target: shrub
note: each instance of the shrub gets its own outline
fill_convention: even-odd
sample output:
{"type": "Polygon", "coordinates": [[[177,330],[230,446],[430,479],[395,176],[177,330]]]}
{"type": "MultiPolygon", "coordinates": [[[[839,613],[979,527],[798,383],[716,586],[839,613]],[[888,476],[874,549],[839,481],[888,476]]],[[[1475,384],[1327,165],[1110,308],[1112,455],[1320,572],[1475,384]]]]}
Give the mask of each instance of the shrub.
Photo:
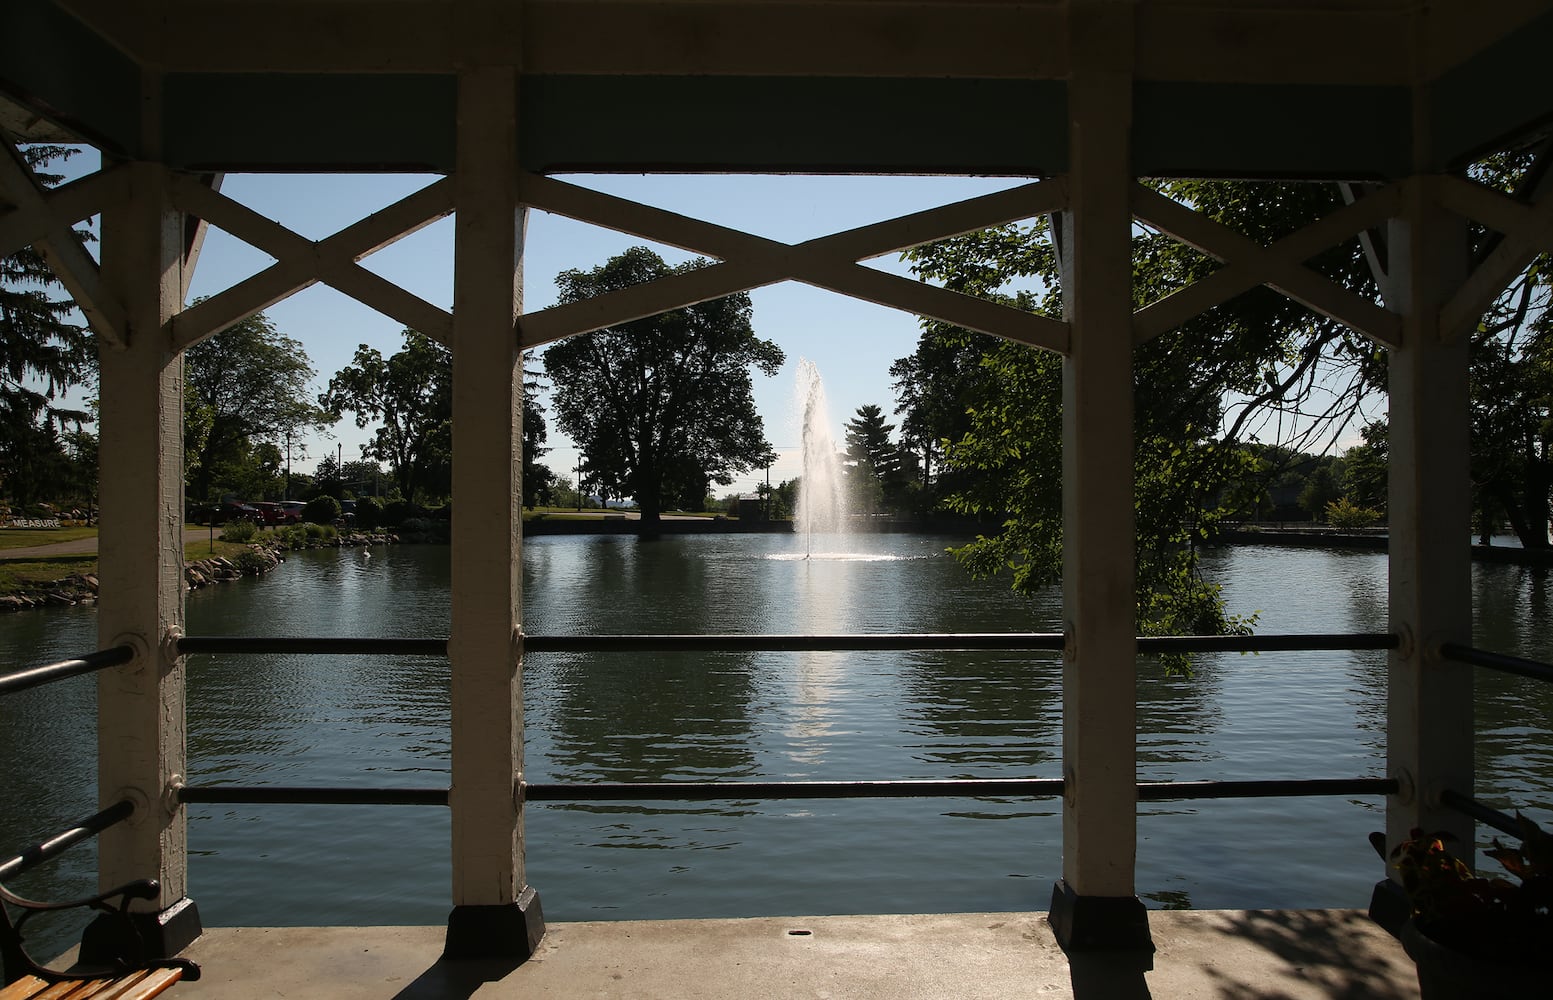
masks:
{"type": "Polygon", "coordinates": [[[337,536],[337,530],[331,525],[310,523],[303,526],[306,539],[314,541],[327,541],[337,536]]]}
{"type": "Polygon", "coordinates": [[[244,575],[260,575],[266,570],[268,563],[264,556],[256,550],[248,549],[237,554],[232,561],[234,566],[244,575]]]}
{"type": "Polygon", "coordinates": [[[405,521],[412,518],[423,517],[425,512],[417,505],[412,502],[403,500],[394,500],[385,505],[381,517],[380,526],[387,527],[401,527],[405,521]]]}
{"type": "Polygon", "coordinates": [[[1379,511],[1369,508],[1359,507],[1347,498],[1343,497],[1326,505],[1326,519],[1333,528],[1348,530],[1371,527],[1380,521],[1382,515],[1379,511]]]}
{"type": "Polygon", "coordinates": [[[375,497],[368,497],[356,500],[356,528],[366,531],[376,530],[384,523],[384,506],[381,500],[375,497]]]}
{"type": "Polygon", "coordinates": [[[258,528],[252,521],[244,520],[234,520],[226,523],[222,528],[221,539],[225,541],[240,543],[247,543],[252,541],[258,532],[258,528]]]}
{"type": "Polygon", "coordinates": [[[321,495],[309,501],[303,509],[303,519],[312,524],[330,525],[341,516],[341,507],[337,499],[327,495],[321,495]]]}

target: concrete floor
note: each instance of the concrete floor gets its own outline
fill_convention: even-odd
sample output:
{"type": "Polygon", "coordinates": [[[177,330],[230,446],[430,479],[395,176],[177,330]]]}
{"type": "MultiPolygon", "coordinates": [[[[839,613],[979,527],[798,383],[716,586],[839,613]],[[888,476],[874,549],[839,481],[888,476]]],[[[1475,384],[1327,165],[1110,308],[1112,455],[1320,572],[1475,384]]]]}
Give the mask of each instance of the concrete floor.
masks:
{"type": "Polygon", "coordinates": [[[515,969],[508,963],[438,963],[443,927],[219,928],[209,930],[187,953],[204,968],[200,982],[180,984],[169,995],[178,1000],[284,998],[423,1000],[449,998],[735,998],[844,998],[848,1000],[1042,997],[1087,1000],[1139,997],[1413,1000],[1419,996],[1412,964],[1397,943],[1357,911],[1154,911],[1149,914],[1156,946],[1153,971],[1144,971],[1121,955],[1070,962],[1056,945],[1043,912],[571,923],[553,923],[534,958],[515,969]]]}

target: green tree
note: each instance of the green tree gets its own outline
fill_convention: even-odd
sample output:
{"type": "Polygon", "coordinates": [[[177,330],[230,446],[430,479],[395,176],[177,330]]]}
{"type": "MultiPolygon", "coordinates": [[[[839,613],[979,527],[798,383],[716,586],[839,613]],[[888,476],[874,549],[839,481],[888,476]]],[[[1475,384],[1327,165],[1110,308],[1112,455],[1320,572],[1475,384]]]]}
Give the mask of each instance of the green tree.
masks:
{"type": "Polygon", "coordinates": [[[1358,507],[1385,512],[1387,508],[1389,473],[1388,469],[1389,441],[1389,423],[1383,419],[1366,424],[1360,431],[1361,441],[1342,453],[1344,472],[1342,481],[1344,496],[1358,507]]]}
{"type": "Polygon", "coordinates": [[[1320,461],[1314,465],[1299,495],[1299,506],[1311,514],[1313,520],[1320,520],[1324,515],[1329,505],[1343,496],[1339,479],[1334,474],[1332,461],[1320,461]]]}
{"type": "Polygon", "coordinates": [[[388,462],[401,495],[407,500],[447,494],[451,479],[452,354],[427,336],[410,329],[403,330],[403,349],[386,358],[376,348],[360,344],[350,365],[335,374],[318,401],[336,419],[352,411],[358,429],[380,422],[370,442],[362,447],[362,457],[388,462]]]}
{"type": "Polygon", "coordinates": [[[897,511],[903,506],[906,484],[902,476],[904,464],[898,449],[890,438],[895,426],[886,422],[881,407],[875,404],[865,404],[856,410],[856,416],[845,425],[846,457],[851,466],[849,476],[852,480],[854,510],[871,513],[888,509],[897,511]]]}
{"type": "MultiPolygon", "coordinates": [[[[749,295],[739,294],[570,338],[547,348],[544,366],[554,386],[557,422],[588,456],[592,479],[606,495],[635,497],[644,524],[653,525],[667,505],[693,498],[699,506],[713,482],[727,486],[736,474],[757,466],[771,450],[754,404],[751,368],[773,376],[785,359],[780,347],[753,334],[749,295]]],[[[568,270],[557,277],[561,303],[576,302],[704,265],[702,260],[672,268],[650,250],[637,246],[590,271],[568,270]]]]}
{"type": "MultiPolygon", "coordinates": [[[[1553,321],[1547,314],[1553,302],[1553,255],[1539,255],[1492,304],[1471,332],[1470,357],[1471,417],[1471,465],[1475,514],[1481,536],[1491,535],[1495,523],[1507,520],[1525,548],[1547,550],[1551,492],[1553,484],[1553,338],[1553,321]]],[[[1524,198],[1541,176],[1532,150],[1524,149],[1493,155],[1469,169],[1472,179],[1508,194],[1524,198]]],[[[1474,252],[1481,260],[1497,246],[1497,236],[1481,227],[1473,227],[1474,252]]]]}
{"type": "Polygon", "coordinates": [[[187,481],[194,496],[209,499],[217,492],[280,493],[279,487],[268,485],[280,475],[280,443],[306,429],[321,429],[328,425],[325,414],[310,402],[308,385],[315,372],[301,343],[280,333],[262,312],[196,344],[185,353],[185,464],[187,481]]]}
{"type": "Polygon", "coordinates": [[[547,505],[555,503],[556,475],[549,467],[538,460],[551,450],[544,447],[548,434],[545,410],[539,398],[544,385],[537,375],[529,374],[533,364],[533,351],[524,352],[524,385],[522,427],[522,489],[524,506],[532,508],[538,505],[547,505]]]}
{"type": "MultiPolygon", "coordinates": [[[[1216,587],[1198,573],[1196,545],[1220,519],[1237,507],[1253,460],[1239,444],[1267,414],[1299,415],[1305,439],[1341,432],[1347,413],[1310,410],[1334,386],[1373,387],[1384,373],[1373,347],[1341,327],[1274,293],[1259,288],[1142,345],[1134,352],[1135,476],[1139,627],[1144,632],[1212,632],[1247,629],[1249,623],[1226,615],[1216,587]],[[1234,412],[1225,408],[1226,393],[1240,400],[1234,412]]],[[[1002,516],[1003,529],[956,551],[972,572],[988,575],[1012,568],[1016,588],[1033,588],[1056,582],[1061,569],[1061,360],[1052,354],[978,338],[980,377],[960,400],[970,426],[948,447],[947,464],[968,475],[948,501],[959,512],[1002,516]]],[[[1045,219],[1030,226],[1003,226],[915,249],[906,254],[918,275],[961,292],[1060,316],[1060,278],[1045,219]]],[[[1254,239],[1271,242],[1339,207],[1338,191],[1324,185],[1172,182],[1165,192],[1254,239]]],[[[1171,238],[1140,229],[1133,236],[1135,306],[1142,306],[1212,273],[1218,264],[1171,238]]],[[[1375,293],[1360,248],[1343,245],[1307,263],[1360,294],[1375,293]]],[[[967,333],[928,326],[925,337],[966,338],[967,333]]]]}
{"type": "Polygon", "coordinates": [[[938,321],[925,320],[915,353],[895,361],[890,369],[896,396],[903,447],[915,453],[926,507],[932,509],[955,484],[942,481],[941,457],[947,442],[959,440],[971,427],[966,401],[977,396],[979,384],[988,377],[981,360],[996,343],[985,335],[968,332],[938,321]]]}
{"type": "MultiPolygon", "coordinates": [[[[57,295],[58,282],[42,255],[30,247],[0,258],[0,490],[19,503],[31,503],[68,486],[69,459],[60,434],[69,426],[77,429],[92,419],[90,412],[61,404],[68,390],[92,384],[96,371],[95,341],[88,328],[71,322],[75,307],[68,295],[57,295]]],[[[77,150],[59,146],[34,145],[21,148],[22,156],[44,186],[55,185],[63,178],[46,170],[49,163],[69,159],[77,150]]],[[[80,230],[78,237],[89,240],[89,234],[80,230]]]]}

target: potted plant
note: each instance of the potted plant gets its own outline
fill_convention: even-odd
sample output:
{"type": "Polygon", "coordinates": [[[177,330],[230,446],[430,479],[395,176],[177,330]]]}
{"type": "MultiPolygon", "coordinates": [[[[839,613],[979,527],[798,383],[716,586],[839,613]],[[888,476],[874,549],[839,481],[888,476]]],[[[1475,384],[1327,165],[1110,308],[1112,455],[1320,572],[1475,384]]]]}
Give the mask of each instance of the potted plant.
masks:
{"type": "MultiPolygon", "coordinates": [[[[1553,979],[1553,835],[1542,830],[1536,823],[1517,813],[1521,845],[1508,847],[1495,839],[1486,854],[1499,863],[1512,878],[1478,875],[1446,849],[1452,835],[1416,830],[1389,854],[1411,903],[1412,916],[1398,936],[1416,966],[1423,1000],[1545,997],[1553,979]]],[[[1384,854],[1383,837],[1376,847],[1384,854]]]]}

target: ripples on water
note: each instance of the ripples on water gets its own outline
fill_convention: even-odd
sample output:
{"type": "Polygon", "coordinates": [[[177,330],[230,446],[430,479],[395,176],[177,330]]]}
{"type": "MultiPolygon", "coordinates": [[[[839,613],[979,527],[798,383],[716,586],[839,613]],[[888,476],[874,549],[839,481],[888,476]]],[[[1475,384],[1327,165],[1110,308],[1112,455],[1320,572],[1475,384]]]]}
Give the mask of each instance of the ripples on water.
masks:
{"type": "MultiPolygon", "coordinates": [[[[535,782],[1054,777],[1061,775],[1061,665],[1055,654],[963,651],[890,653],[532,654],[525,665],[526,777],[535,782]]],[[[1054,800],[983,799],[532,804],[527,812],[528,874],[552,919],[1044,908],[1061,863],[1060,804],[1054,800]]],[[[882,535],[844,542],[816,538],[814,558],[794,557],[791,537],[703,536],[640,542],[632,538],[564,536],[531,539],[524,548],[525,628],[531,634],[691,632],[776,633],[1058,631],[1059,595],[1017,598],[1000,582],[971,582],[943,551],[948,539],[882,535]]],[[[447,664],[438,658],[189,657],[189,777],[196,782],[446,787],[450,752],[447,664]]],[[[208,806],[190,808],[191,889],[208,924],[441,923],[448,909],[448,812],[428,807],[208,806]]],[[[1200,656],[1193,677],[1173,677],[1141,659],[1137,693],[1142,780],[1378,776],[1384,772],[1385,654],[1328,652],[1200,656]]],[[[1144,804],[1140,807],[1138,888],[1152,906],[1363,906],[1379,871],[1364,836],[1381,823],[1380,802],[1318,798],[1144,804]]],[[[377,550],[370,561],[348,551],[299,554],[268,579],[230,584],[189,595],[190,634],[436,636],[448,632],[448,549],[404,546],[377,550]]],[[[0,700],[0,751],[7,763],[3,801],[27,804],[0,814],[3,845],[20,847],[94,808],[94,685],[86,677],[0,700]]],[[[1385,559],[1377,554],[1246,547],[1212,553],[1206,563],[1236,614],[1259,613],[1262,633],[1384,629],[1385,559]]],[[[1548,691],[1531,681],[1479,673],[1479,795],[1536,809],[1553,804],[1548,691]]],[[[1510,566],[1475,569],[1478,644],[1548,659],[1546,578],[1510,566]]],[[[0,619],[0,653],[10,664],[37,663],[95,647],[95,613],[66,608],[0,619]]],[[[22,886],[57,895],[90,887],[95,860],[79,848],[22,886]]]]}

